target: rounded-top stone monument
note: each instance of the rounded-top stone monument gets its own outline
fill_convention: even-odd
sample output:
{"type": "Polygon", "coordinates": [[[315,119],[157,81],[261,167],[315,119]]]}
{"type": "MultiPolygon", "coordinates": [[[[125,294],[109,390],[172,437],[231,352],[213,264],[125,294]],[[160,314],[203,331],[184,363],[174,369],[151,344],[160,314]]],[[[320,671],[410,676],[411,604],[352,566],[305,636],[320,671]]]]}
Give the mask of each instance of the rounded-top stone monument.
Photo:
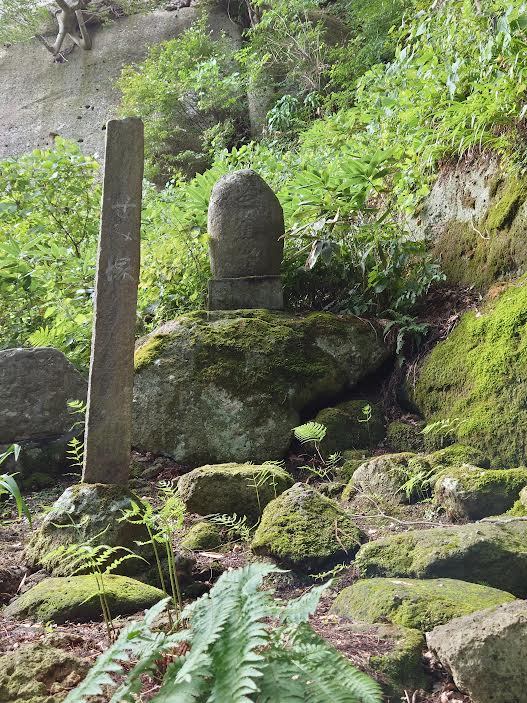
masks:
{"type": "Polygon", "coordinates": [[[227,174],[218,181],[213,189],[209,205],[208,222],[210,258],[213,278],[209,283],[209,309],[219,309],[258,308],[283,309],[283,296],[280,274],[284,244],[284,216],[279,200],[267,183],[254,170],[246,169],[227,174]]]}

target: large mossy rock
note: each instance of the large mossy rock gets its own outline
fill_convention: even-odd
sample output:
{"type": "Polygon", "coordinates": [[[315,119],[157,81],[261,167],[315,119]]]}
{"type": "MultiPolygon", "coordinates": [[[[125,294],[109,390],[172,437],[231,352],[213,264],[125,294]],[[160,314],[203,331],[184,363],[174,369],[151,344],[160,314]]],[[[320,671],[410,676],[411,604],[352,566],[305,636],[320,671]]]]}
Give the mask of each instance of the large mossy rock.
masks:
{"type": "Polygon", "coordinates": [[[417,404],[428,421],[457,417],[462,421],[456,431],[458,438],[485,451],[496,466],[507,468],[521,465],[527,461],[527,279],[524,277],[508,287],[499,297],[483,306],[480,310],[464,314],[459,324],[445,341],[438,344],[427,357],[420,371],[414,395],[417,404]]]}
{"type": "MultiPolygon", "coordinates": [[[[5,608],[4,615],[18,619],[22,619],[30,617],[42,622],[52,621],[56,623],[63,623],[67,621],[82,622],[102,620],[102,613],[100,600],[97,594],[97,582],[92,574],[78,576],[49,578],[42,581],[27,591],[5,608]]],[[[166,596],[161,590],[149,585],[128,577],[110,574],[104,576],[104,588],[112,616],[132,614],[151,607],[166,596]]]]}
{"type": "Polygon", "coordinates": [[[285,490],[293,485],[293,480],[287,472],[272,464],[260,465],[227,463],[223,464],[202,466],[181,477],[178,482],[178,493],[190,512],[202,515],[223,514],[246,516],[254,521],[258,519],[265,506],[285,490]]]}
{"type": "Polygon", "coordinates": [[[356,564],[363,578],[381,577],[434,578],[449,578],[483,584],[511,593],[520,598],[527,597],[527,523],[519,520],[507,523],[489,522],[423,530],[415,530],[389,536],[363,545],[356,556],[356,564]]]}
{"type": "Polygon", "coordinates": [[[423,425],[396,420],[390,423],[387,428],[387,442],[389,447],[395,452],[420,452],[424,450],[425,446],[425,440],[422,431],[423,425]]]}
{"type": "Polygon", "coordinates": [[[350,316],[337,316],[325,313],[314,313],[305,317],[256,310],[189,314],[164,325],[139,342],[135,356],[136,376],[134,389],[134,445],[141,449],[168,455],[181,462],[196,465],[210,463],[260,461],[283,458],[291,439],[291,428],[299,424],[302,411],[314,404],[328,403],[380,366],[390,356],[381,334],[370,325],[350,316]]]}
{"type": "MultiPolygon", "coordinates": [[[[132,502],[139,500],[125,487],[108,484],[84,484],[80,483],[67,488],[46,514],[40,527],[31,537],[25,551],[26,561],[33,566],[43,566],[55,576],[69,575],[59,555],[48,558],[47,555],[61,547],[90,541],[93,546],[103,544],[115,547],[125,547],[148,557],[146,547],[141,548],[135,543],[149,538],[146,529],[139,525],[133,525],[123,519],[123,511],[131,508],[132,502]]],[[[123,563],[129,573],[139,570],[144,571],[144,563],[139,560],[130,560],[123,563]]]]}
{"type": "Polygon", "coordinates": [[[47,644],[40,643],[22,647],[15,651],[10,652],[0,657],[0,702],[5,703],[60,703],[66,697],[70,690],[83,679],[89,668],[89,662],[63,650],[47,644]]]}
{"type": "Polygon", "coordinates": [[[407,502],[407,497],[402,488],[410,476],[409,463],[416,455],[409,452],[396,454],[388,454],[374,457],[363,463],[354,471],[352,479],[343,496],[344,501],[353,494],[353,488],[360,493],[373,497],[399,503],[407,502]]]}
{"type": "Polygon", "coordinates": [[[361,544],[361,532],[348,515],[332,500],[323,496],[315,489],[304,484],[298,483],[271,502],[265,508],[251,545],[253,552],[259,555],[270,557],[280,563],[300,570],[313,571],[354,555],[361,544]]]}
{"type": "Polygon", "coordinates": [[[371,448],[377,446],[383,439],[385,435],[384,416],[379,407],[367,400],[359,400],[355,399],[341,403],[333,407],[329,407],[322,410],[317,414],[315,421],[324,425],[327,430],[326,436],[320,444],[321,451],[326,455],[336,452],[341,452],[361,448],[371,448]],[[364,408],[369,408],[369,413],[365,414],[364,408]]]}
{"type": "Polygon", "coordinates": [[[490,587],[453,579],[431,579],[427,580],[407,579],[373,578],[359,581],[339,593],[332,607],[332,611],[339,615],[366,622],[389,622],[426,632],[455,618],[480,610],[515,600],[513,595],[490,587]]]}
{"type": "Polygon", "coordinates": [[[519,498],[521,489],[527,485],[527,468],[493,470],[467,465],[444,470],[436,481],[434,489],[434,498],[436,503],[444,508],[450,520],[476,520],[486,517],[503,513],[510,509],[519,498]]]}
{"type": "Polygon", "coordinates": [[[526,601],[517,601],[455,619],[446,624],[436,628],[427,635],[427,644],[441,662],[451,673],[458,688],[469,695],[472,703],[524,703],[527,699],[526,691],[527,671],[527,605],[526,601]]]}

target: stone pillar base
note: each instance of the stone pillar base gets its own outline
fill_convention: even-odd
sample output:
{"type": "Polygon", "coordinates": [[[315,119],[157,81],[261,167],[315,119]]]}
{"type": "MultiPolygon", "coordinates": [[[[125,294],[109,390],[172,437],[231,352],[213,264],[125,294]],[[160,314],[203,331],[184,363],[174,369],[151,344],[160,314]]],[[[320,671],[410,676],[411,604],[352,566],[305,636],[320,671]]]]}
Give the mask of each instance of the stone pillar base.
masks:
{"type": "Polygon", "coordinates": [[[253,276],[251,277],[215,279],[209,279],[208,292],[208,310],[264,309],[282,310],[284,306],[282,285],[280,276],[253,276]]]}

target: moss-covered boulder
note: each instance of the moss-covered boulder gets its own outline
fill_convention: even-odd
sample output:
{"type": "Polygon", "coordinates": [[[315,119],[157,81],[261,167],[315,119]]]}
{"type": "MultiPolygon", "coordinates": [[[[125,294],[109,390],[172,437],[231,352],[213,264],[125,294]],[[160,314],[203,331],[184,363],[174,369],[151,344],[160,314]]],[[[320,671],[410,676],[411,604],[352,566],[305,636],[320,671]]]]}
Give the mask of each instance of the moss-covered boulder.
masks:
{"type": "Polygon", "coordinates": [[[381,334],[369,324],[353,317],[316,313],[301,317],[259,310],[225,312],[196,312],[167,323],[139,342],[135,355],[136,373],[134,388],[134,445],[142,449],[171,456],[178,461],[194,465],[232,461],[262,461],[284,457],[291,439],[291,429],[300,423],[301,413],[310,406],[326,404],[377,368],[389,355],[381,334]]]}
{"type": "Polygon", "coordinates": [[[366,622],[389,622],[426,632],[457,617],[514,600],[514,596],[501,590],[481,585],[453,579],[431,579],[427,580],[384,578],[373,578],[359,581],[339,593],[332,607],[332,611],[339,615],[366,622]]]}
{"type": "Polygon", "coordinates": [[[481,449],[491,458],[493,464],[506,468],[522,465],[527,458],[527,280],[525,277],[508,287],[498,297],[482,306],[480,310],[464,314],[459,324],[445,341],[438,344],[427,357],[420,371],[415,391],[415,400],[428,421],[459,417],[460,423],[456,431],[458,439],[481,449]]]}
{"type": "Polygon", "coordinates": [[[271,502],[265,508],[251,545],[254,553],[272,558],[278,562],[296,569],[314,571],[346,558],[351,559],[361,544],[361,532],[348,515],[333,501],[323,496],[313,488],[304,484],[298,483],[271,502]]]}
{"type": "Polygon", "coordinates": [[[350,481],[357,468],[371,458],[371,453],[367,450],[362,449],[358,450],[348,450],[342,453],[344,461],[342,465],[336,469],[335,473],[337,479],[346,483],[350,481]]]}
{"type": "Polygon", "coordinates": [[[409,467],[412,472],[429,469],[433,470],[438,474],[444,467],[458,467],[464,464],[469,464],[485,468],[490,468],[490,461],[487,455],[480,450],[474,447],[458,443],[455,443],[448,446],[423,455],[419,455],[413,458],[409,463],[409,467]]]}
{"type": "Polygon", "coordinates": [[[521,520],[508,523],[489,522],[423,530],[414,530],[385,537],[363,545],[355,557],[362,578],[384,577],[429,578],[452,578],[491,586],[523,598],[527,597],[527,524],[521,520]]]}
{"type": "Polygon", "coordinates": [[[214,549],[218,547],[221,543],[221,535],[217,526],[209,522],[202,521],[193,525],[184,536],[181,542],[181,547],[188,550],[195,551],[214,549]]]}
{"type": "Polygon", "coordinates": [[[346,450],[362,448],[371,448],[377,446],[385,437],[384,415],[378,406],[367,400],[351,400],[323,409],[317,414],[315,421],[324,425],[327,430],[326,436],[320,446],[322,452],[326,455],[336,452],[342,452],[346,450]]]}
{"type": "Polygon", "coordinates": [[[199,515],[230,514],[244,515],[256,522],[266,505],[294,483],[287,472],[272,464],[257,465],[229,463],[223,464],[202,466],[181,477],[178,483],[178,492],[188,511],[199,515]]]}
{"type": "Polygon", "coordinates": [[[398,420],[390,423],[387,428],[386,438],[389,448],[397,453],[404,452],[420,452],[424,450],[425,446],[424,436],[422,432],[423,425],[398,420]]]}
{"type": "Polygon", "coordinates": [[[47,644],[40,643],[25,646],[15,651],[10,652],[0,657],[0,702],[5,703],[59,703],[64,700],[70,690],[78,684],[85,676],[89,668],[89,662],[79,658],[70,653],[47,644]]]}
{"type": "MultiPolygon", "coordinates": [[[[27,591],[5,608],[4,615],[17,619],[32,618],[42,622],[52,621],[58,623],[63,623],[67,621],[84,622],[103,619],[95,576],[85,575],[45,579],[27,591]]],[[[104,588],[112,616],[131,614],[149,608],[166,596],[161,590],[128,577],[111,574],[104,576],[104,588]]]]}
{"type": "MultiPolygon", "coordinates": [[[[123,520],[123,511],[130,508],[133,500],[138,500],[129,490],[123,487],[109,484],[77,484],[66,489],[45,515],[40,527],[31,537],[25,551],[26,560],[33,566],[43,566],[56,576],[68,575],[67,569],[59,556],[47,557],[50,553],[62,546],[90,541],[92,545],[106,544],[114,547],[119,546],[131,549],[149,559],[151,555],[146,547],[141,548],[135,543],[149,538],[145,528],[139,525],[133,525],[123,520]]],[[[128,574],[144,570],[144,563],[139,560],[128,560],[122,565],[128,574]]]]}
{"type": "Polygon", "coordinates": [[[423,652],[425,648],[425,639],[422,633],[417,630],[391,624],[347,622],[347,617],[343,616],[339,620],[338,626],[343,638],[354,641],[356,637],[359,642],[375,642],[377,654],[371,654],[371,649],[366,647],[362,654],[368,667],[376,674],[386,694],[386,703],[395,703],[400,700],[406,690],[413,690],[426,688],[426,680],[423,662],[423,652]]]}
{"type": "Polygon", "coordinates": [[[407,496],[403,488],[409,477],[409,463],[416,455],[412,453],[388,454],[374,457],[360,465],[355,471],[350,483],[350,492],[353,487],[360,493],[400,503],[407,502],[407,496]]]}
{"type": "Polygon", "coordinates": [[[434,491],[434,499],[437,504],[444,508],[449,518],[453,520],[476,520],[493,515],[498,515],[510,509],[519,498],[520,490],[527,484],[527,468],[493,470],[467,465],[459,467],[454,467],[441,472],[435,484],[434,491]]]}

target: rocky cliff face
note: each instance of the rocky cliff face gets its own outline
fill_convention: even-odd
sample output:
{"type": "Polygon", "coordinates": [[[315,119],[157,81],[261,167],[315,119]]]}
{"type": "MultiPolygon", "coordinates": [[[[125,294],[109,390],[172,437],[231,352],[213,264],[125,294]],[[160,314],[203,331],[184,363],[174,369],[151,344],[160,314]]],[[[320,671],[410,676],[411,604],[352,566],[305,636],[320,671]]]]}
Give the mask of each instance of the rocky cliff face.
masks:
{"type": "MultiPolygon", "coordinates": [[[[38,41],[0,49],[0,158],[16,155],[49,145],[51,133],[79,142],[86,153],[102,155],[104,142],[104,125],[108,119],[115,116],[120,96],[114,84],[124,66],[142,60],[152,45],[176,37],[191,25],[198,15],[197,7],[188,7],[175,12],[160,10],[144,15],[127,16],[93,32],[93,51],[82,51],[77,48],[66,56],[65,63],[54,63],[50,55],[38,41]]],[[[210,28],[216,33],[225,32],[233,37],[239,31],[223,10],[219,8],[210,12],[210,28]]]]}

